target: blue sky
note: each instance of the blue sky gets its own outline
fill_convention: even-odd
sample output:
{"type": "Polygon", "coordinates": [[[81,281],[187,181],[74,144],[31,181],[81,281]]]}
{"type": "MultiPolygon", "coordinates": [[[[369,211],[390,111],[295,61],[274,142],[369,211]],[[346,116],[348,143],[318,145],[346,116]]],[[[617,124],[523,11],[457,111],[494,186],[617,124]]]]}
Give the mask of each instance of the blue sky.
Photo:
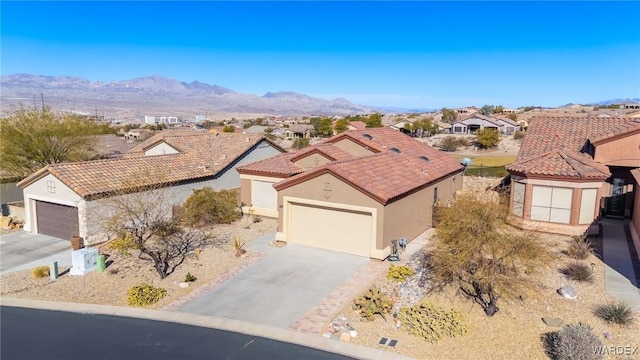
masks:
{"type": "Polygon", "coordinates": [[[77,76],[100,81],[124,80],[156,74],[187,82],[196,80],[261,95],[269,91],[292,91],[325,98],[343,97],[359,104],[413,108],[433,108],[491,104],[513,107],[529,105],[556,106],[572,102],[585,103],[616,98],[640,97],[640,2],[429,2],[326,2],[244,2],[197,1],[193,2],[108,2],[88,1],[50,2],[16,2],[2,0],[1,5],[1,75],[18,73],[77,76]]]}

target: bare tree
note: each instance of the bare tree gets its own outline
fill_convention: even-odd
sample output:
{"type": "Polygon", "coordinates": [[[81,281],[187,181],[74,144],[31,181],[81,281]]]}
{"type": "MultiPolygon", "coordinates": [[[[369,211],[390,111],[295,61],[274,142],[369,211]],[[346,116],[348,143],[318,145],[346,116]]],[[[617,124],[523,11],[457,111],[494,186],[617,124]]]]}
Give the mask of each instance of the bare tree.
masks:
{"type": "Polygon", "coordinates": [[[494,202],[483,201],[468,196],[459,198],[453,206],[440,209],[440,217],[436,230],[435,241],[432,251],[427,254],[427,262],[434,290],[451,285],[456,286],[463,295],[472,299],[481,306],[488,316],[492,316],[499,310],[497,303],[502,298],[515,298],[535,290],[538,284],[536,277],[537,272],[548,264],[554,257],[537,235],[520,231],[506,224],[508,212],[504,206],[494,202]]]}
{"type": "MultiPolygon", "coordinates": [[[[180,219],[172,215],[172,210],[177,204],[171,203],[170,188],[165,184],[156,184],[143,186],[129,187],[123,184],[122,188],[129,190],[115,191],[100,201],[100,219],[99,230],[109,237],[115,237],[119,239],[128,239],[123,246],[139,251],[138,258],[150,261],[161,278],[166,278],[196,250],[213,244],[215,239],[204,231],[183,227],[180,219]]],[[[136,177],[136,183],[149,184],[139,177],[136,177]]],[[[145,176],[142,179],[153,179],[145,176]]]]}

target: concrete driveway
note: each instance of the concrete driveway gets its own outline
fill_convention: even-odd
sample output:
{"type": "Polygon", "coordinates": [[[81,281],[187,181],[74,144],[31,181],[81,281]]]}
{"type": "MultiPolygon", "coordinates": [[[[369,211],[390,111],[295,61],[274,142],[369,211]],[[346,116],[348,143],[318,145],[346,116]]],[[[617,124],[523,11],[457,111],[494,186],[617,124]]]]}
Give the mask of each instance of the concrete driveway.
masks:
{"type": "Polygon", "coordinates": [[[321,301],[348,278],[369,262],[368,258],[292,244],[279,249],[268,245],[275,238],[272,234],[253,241],[247,250],[267,253],[266,257],[257,261],[239,274],[180,307],[179,311],[258,323],[285,328],[289,327],[321,301]]]}
{"type": "Polygon", "coordinates": [[[71,258],[72,250],[70,241],[39,234],[30,234],[25,231],[15,231],[7,234],[0,235],[0,275],[11,272],[28,269],[38,266],[47,265],[54,261],[58,261],[58,266],[71,266],[71,258]]]}

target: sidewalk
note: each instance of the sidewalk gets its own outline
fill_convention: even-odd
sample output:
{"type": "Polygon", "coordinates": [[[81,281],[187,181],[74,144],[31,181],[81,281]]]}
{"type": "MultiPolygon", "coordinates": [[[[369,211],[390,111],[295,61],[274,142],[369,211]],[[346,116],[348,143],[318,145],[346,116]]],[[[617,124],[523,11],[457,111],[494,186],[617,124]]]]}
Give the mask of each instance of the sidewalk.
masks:
{"type": "Polygon", "coordinates": [[[603,257],[603,261],[605,264],[605,282],[606,290],[609,294],[626,303],[635,311],[640,311],[640,294],[638,286],[640,279],[636,279],[636,273],[632,260],[628,235],[626,228],[629,220],[620,220],[607,218],[601,221],[602,227],[603,257]]]}

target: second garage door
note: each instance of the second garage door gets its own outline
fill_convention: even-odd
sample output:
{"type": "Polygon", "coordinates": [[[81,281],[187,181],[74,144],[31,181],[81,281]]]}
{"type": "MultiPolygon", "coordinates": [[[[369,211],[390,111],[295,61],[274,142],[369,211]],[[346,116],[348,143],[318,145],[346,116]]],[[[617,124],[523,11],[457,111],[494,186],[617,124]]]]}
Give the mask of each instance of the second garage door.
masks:
{"type": "Polygon", "coordinates": [[[352,211],[342,209],[301,204],[291,204],[290,210],[291,214],[289,218],[291,223],[289,227],[291,232],[289,240],[293,243],[363,256],[370,257],[372,244],[372,218],[371,213],[352,211]]]}
{"type": "Polygon", "coordinates": [[[35,201],[38,233],[63,239],[70,240],[71,236],[75,236],[79,235],[78,216],[78,211],[77,207],[68,206],[41,201],[35,201]]]}

